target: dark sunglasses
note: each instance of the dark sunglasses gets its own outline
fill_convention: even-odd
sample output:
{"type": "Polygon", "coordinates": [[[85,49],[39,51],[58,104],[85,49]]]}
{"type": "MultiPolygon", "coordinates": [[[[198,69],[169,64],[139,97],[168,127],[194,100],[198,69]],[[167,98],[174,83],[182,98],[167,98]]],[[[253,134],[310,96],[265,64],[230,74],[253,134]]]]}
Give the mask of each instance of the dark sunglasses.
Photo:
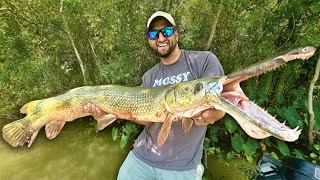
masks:
{"type": "Polygon", "coordinates": [[[173,35],[174,33],[174,27],[170,26],[166,27],[165,27],[159,30],[152,30],[148,32],[148,38],[151,40],[156,40],[160,37],[159,36],[160,31],[164,37],[169,37],[173,35]]]}

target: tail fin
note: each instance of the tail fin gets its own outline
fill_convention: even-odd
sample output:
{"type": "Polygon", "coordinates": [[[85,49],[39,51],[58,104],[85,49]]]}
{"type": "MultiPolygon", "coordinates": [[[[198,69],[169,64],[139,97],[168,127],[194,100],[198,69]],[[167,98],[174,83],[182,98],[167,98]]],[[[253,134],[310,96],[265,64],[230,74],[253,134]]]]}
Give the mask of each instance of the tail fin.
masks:
{"type": "Polygon", "coordinates": [[[36,137],[39,130],[36,131],[27,129],[27,120],[23,118],[23,119],[18,120],[13,122],[6,125],[2,128],[2,134],[5,141],[9,143],[12,147],[23,146],[26,142],[28,143],[28,147],[30,147],[36,137]]]}

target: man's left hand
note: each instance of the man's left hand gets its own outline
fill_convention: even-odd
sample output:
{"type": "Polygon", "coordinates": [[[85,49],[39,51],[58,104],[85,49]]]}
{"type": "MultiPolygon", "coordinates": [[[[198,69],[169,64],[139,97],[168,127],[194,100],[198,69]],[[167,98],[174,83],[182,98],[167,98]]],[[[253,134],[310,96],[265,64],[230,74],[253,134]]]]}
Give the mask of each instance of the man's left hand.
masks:
{"type": "Polygon", "coordinates": [[[223,117],[224,117],[225,113],[224,111],[218,110],[213,108],[204,111],[200,114],[197,115],[192,118],[195,124],[201,126],[203,126],[207,125],[212,124],[219,120],[223,117]]]}

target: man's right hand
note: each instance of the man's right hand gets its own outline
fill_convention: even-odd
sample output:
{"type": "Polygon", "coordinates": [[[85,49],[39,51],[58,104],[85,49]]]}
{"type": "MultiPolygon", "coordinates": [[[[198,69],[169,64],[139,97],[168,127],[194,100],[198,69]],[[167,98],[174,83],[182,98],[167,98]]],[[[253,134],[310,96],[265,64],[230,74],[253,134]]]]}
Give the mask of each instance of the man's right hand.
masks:
{"type": "Polygon", "coordinates": [[[94,119],[98,120],[102,120],[105,116],[107,113],[103,111],[99,108],[93,104],[89,103],[84,106],[84,110],[86,113],[90,113],[94,118],[94,119]]]}

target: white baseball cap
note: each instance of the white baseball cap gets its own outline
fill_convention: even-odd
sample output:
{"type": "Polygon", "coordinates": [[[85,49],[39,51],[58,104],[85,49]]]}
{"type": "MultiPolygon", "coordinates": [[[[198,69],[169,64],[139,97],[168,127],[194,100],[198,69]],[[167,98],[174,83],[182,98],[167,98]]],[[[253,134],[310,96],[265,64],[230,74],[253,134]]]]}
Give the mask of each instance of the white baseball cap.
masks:
{"type": "Polygon", "coordinates": [[[147,23],[147,25],[148,29],[152,21],[153,20],[157,17],[163,17],[169,21],[167,22],[169,22],[174,26],[176,25],[174,20],[172,16],[171,15],[171,14],[161,11],[156,11],[158,12],[153,13],[149,19],[147,23]]]}

